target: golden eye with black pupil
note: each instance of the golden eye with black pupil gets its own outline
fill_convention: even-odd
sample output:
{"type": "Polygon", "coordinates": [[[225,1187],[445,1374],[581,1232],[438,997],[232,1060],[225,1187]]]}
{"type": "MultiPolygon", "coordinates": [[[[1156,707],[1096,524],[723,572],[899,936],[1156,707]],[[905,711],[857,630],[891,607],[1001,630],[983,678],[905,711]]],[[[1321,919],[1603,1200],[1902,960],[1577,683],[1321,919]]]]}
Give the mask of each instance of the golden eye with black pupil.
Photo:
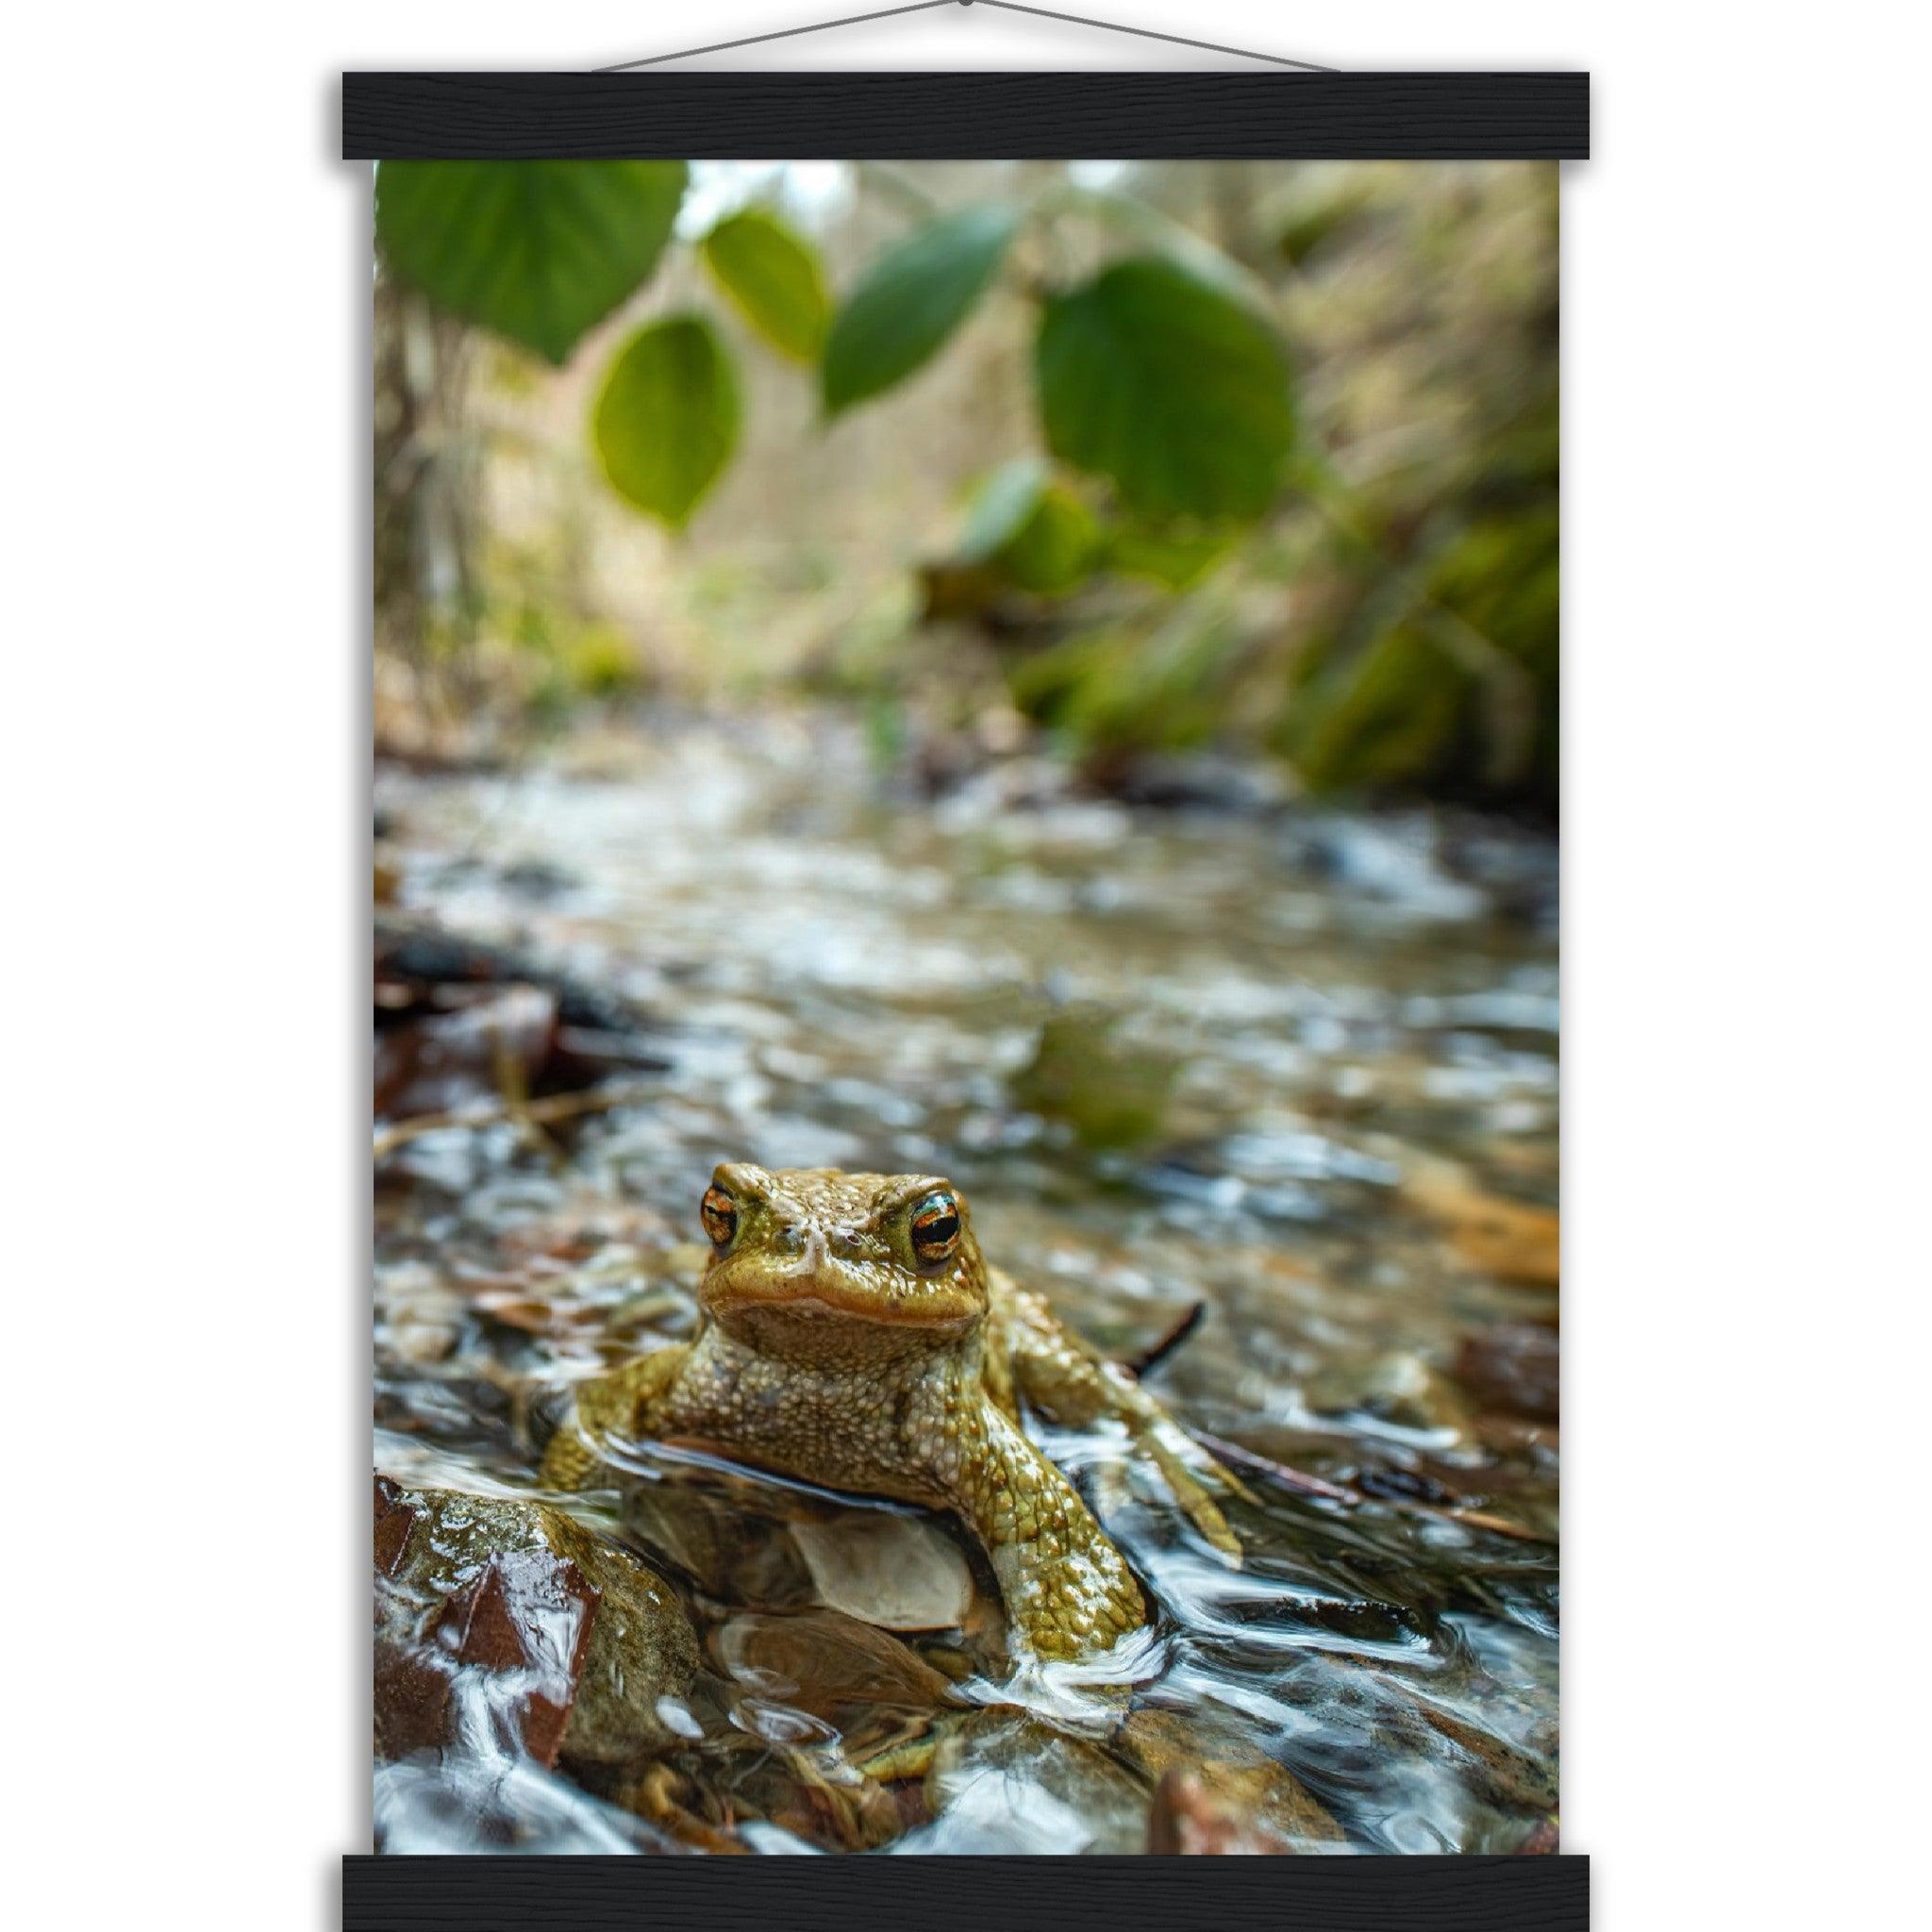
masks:
{"type": "Polygon", "coordinates": [[[957,1202],[951,1193],[941,1191],[924,1196],[913,1208],[909,1223],[910,1238],[914,1255],[923,1266],[935,1266],[951,1258],[958,1251],[961,1235],[961,1224],[957,1202]]]}
{"type": "Polygon", "coordinates": [[[713,1186],[706,1191],[701,1206],[701,1219],[708,1237],[721,1252],[730,1245],[738,1227],[738,1210],[730,1196],[718,1187],[713,1186]]]}

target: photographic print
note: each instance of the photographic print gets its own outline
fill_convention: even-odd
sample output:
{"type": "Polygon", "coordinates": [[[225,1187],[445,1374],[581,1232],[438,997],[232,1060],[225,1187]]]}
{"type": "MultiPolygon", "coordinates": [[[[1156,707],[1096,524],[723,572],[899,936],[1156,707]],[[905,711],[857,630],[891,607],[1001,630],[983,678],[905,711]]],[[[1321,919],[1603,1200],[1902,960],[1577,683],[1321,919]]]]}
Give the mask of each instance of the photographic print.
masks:
{"type": "Polygon", "coordinates": [[[383,160],[374,193],[374,1847],[384,1854],[1374,1855],[1557,1850],[1557,196],[1554,160],[383,160]]]}

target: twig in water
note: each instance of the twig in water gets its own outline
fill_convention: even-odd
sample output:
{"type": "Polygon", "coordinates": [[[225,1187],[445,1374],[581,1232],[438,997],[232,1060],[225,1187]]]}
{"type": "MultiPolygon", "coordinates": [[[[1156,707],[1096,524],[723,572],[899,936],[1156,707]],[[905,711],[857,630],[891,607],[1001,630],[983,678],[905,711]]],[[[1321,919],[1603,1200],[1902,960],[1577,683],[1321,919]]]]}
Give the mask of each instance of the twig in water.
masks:
{"type": "Polygon", "coordinates": [[[1124,1363],[1138,1378],[1142,1377],[1171,1356],[1191,1337],[1206,1316],[1206,1302],[1197,1300],[1185,1311],[1164,1335],[1138,1354],[1124,1358],[1124,1363]]]}
{"type": "Polygon", "coordinates": [[[1541,1542],[1549,1540],[1534,1530],[1490,1512],[1462,1506],[1436,1506],[1398,1497],[1373,1497],[1357,1489],[1329,1482],[1198,1429],[1191,1432],[1219,1458],[1260,1475],[1290,1491],[1353,1506],[1377,1504],[1412,1513],[1453,1521],[1462,1525],[1519,1541],[1541,1542]]]}

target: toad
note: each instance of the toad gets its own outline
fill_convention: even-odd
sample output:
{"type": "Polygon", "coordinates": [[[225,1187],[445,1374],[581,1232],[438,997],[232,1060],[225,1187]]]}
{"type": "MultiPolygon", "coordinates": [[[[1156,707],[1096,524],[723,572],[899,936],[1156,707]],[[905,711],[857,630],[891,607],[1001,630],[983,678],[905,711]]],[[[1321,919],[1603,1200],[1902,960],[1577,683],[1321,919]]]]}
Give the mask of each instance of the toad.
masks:
{"type": "Polygon", "coordinates": [[[584,1385],[543,1457],[544,1481],[566,1491],[597,1483],[610,1448],[653,1439],[707,1448],[793,1478],[955,1512],[983,1543],[1003,1594],[1015,1648],[1047,1659],[1093,1657],[1147,1622],[1146,1603],[1127,1564],[1067,1478],[1024,1432],[1027,1411],[1071,1428],[1119,1423],[1206,1539],[1232,1563],[1241,1551],[1212,1494],[1240,1489],[1124,1369],[1102,1359],[1054,1315],[1043,1298],[984,1261],[964,1196],[942,1177],[763,1168],[737,1162],[719,1166],[700,1208],[711,1252],[700,1287],[701,1324],[691,1342],[661,1348],[584,1385]]]}

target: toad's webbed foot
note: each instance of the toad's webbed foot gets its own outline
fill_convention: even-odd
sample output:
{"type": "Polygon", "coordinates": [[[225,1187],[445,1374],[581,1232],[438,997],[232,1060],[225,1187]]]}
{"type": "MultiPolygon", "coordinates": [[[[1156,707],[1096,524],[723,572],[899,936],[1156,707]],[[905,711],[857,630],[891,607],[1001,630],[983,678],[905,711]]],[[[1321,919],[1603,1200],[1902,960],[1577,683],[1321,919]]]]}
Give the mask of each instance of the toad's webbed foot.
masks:
{"type": "Polygon", "coordinates": [[[1158,1467],[1174,1497],[1205,1539],[1225,1558],[1238,1567],[1243,1555],[1242,1546],[1209,1491],[1208,1484],[1251,1501],[1249,1491],[1218,1462],[1196,1445],[1161,1409],[1154,1419],[1137,1427],[1131,1416],[1126,1420],[1138,1444],[1158,1467]]]}

